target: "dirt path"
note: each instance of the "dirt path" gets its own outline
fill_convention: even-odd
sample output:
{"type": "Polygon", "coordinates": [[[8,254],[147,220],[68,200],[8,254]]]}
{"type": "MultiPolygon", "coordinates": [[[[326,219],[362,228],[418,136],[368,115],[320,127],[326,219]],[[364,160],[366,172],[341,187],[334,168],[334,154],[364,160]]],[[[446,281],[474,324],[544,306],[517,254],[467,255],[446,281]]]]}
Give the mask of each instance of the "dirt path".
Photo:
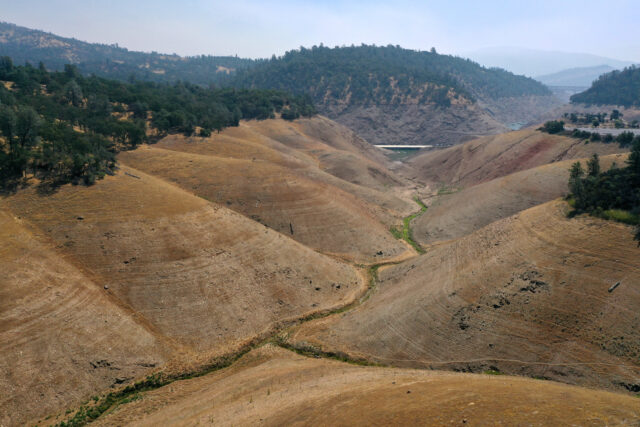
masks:
{"type": "Polygon", "coordinates": [[[378,269],[397,264],[423,253],[424,249],[412,239],[411,221],[424,213],[428,208],[416,195],[413,199],[421,209],[403,219],[403,228],[401,232],[392,232],[395,237],[402,240],[415,251],[415,254],[406,253],[394,259],[383,262],[366,265],[354,264],[366,285],[358,296],[348,303],[339,307],[314,313],[282,324],[265,337],[259,337],[242,346],[238,351],[215,359],[211,362],[192,371],[175,374],[167,374],[162,371],[153,374],[138,382],[100,397],[94,396],[93,400],[83,405],[59,425],[81,426],[87,424],[112,411],[118,406],[138,399],[140,394],[163,387],[177,381],[199,377],[229,367],[242,357],[251,351],[268,343],[272,343],[284,348],[309,357],[323,357],[361,365],[382,366],[368,361],[351,359],[345,355],[308,348],[295,347],[289,343],[287,339],[291,331],[310,321],[325,318],[351,310],[365,303],[376,289],[378,269]]]}

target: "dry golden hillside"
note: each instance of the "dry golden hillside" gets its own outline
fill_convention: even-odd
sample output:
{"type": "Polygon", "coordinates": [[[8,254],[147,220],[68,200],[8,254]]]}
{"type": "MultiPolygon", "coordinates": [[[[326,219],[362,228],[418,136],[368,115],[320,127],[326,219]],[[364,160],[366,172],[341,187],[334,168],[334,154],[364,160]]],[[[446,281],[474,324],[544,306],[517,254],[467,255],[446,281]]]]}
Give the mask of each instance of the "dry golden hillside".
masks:
{"type": "Polygon", "coordinates": [[[122,153],[121,171],[91,187],[65,185],[52,194],[39,193],[36,185],[3,198],[0,211],[3,220],[0,263],[9,274],[2,279],[0,351],[0,403],[3,423],[17,424],[78,403],[93,394],[136,380],[157,369],[176,372],[193,369],[215,357],[232,352],[296,319],[347,304],[363,291],[367,280],[362,271],[320,253],[294,240],[348,259],[371,261],[409,255],[408,247],[392,237],[385,222],[393,223],[416,207],[407,195],[395,196],[391,188],[400,182],[385,168],[386,159],[347,130],[321,118],[290,123],[278,120],[246,124],[205,141],[172,137],[153,147],[122,153]],[[36,385],[23,380],[43,372],[36,385]],[[354,176],[351,182],[337,176],[343,171],[354,176]],[[357,156],[358,162],[344,162],[342,156],[357,156]],[[308,136],[288,137],[289,129],[308,136]]]}
{"type": "MultiPolygon", "coordinates": [[[[65,410],[101,406],[111,393],[126,393],[107,405],[96,422],[103,425],[284,424],[454,424],[485,425],[497,419],[504,424],[622,423],[639,418],[640,401],[622,393],[639,387],[640,326],[639,251],[627,226],[586,217],[566,219],[564,202],[556,201],[525,210],[564,193],[569,162],[543,163],[618,148],[592,145],[571,146],[560,155],[557,146],[539,141],[538,133],[515,143],[511,134],[501,143],[497,137],[461,151],[441,150],[442,159],[475,147],[451,175],[465,185],[488,181],[439,199],[413,221],[413,237],[426,244],[445,239],[457,239],[431,245],[423,255],[389,231],[420,210],[411,197],[431,191],[405,180],[410,167],[392,167],[385,155],[347,129],[321,116],[289,122],[282,120],[248,121],[207,138],[174,136],[118,155],[120,170],[91,186],[63,186],[45,193],[36,184],[0,198],[0,302],[0,425],[53,424],[84,413],[65,410]],[[530,379],[354,365],[298,355],[275,345],[310,345],[323,350],[386,365],[479,372],[489,370],[617,390],[618,394],[530,379]],[[151,374],[163,380],[140,392],[121,391],[151,374]],[[516,154],[533,146],[546,146],[538,157],[516,154]],[[496,171],[490,169],[490,153],[498,153],[496,171]]],[[[623,161],[623,156],[608,156],[602,165],[623,161]]],[[[329,355],[313,349],[317,358],[329,355]]]]}
{"type": "Polygon", "coordinates": [[[475,139],[466,143],[442,150],[430,151],[415,157],[409,161],[414,170],[407,173],[411,178],[437,186],[441,185],[466,187],[524,170],[550,163],[564,160],[590,157],[594,152],[603,155],[622,153],[629,150],[622,149],[616,144],[592,143],[586,144],[579,139],[543,133],[532,129],[523,130],[475,139]]]}
{"type": "Polygon", "coordinates": [[[140,375],[152,368],[165,362],[172,351],[167,343],[121,305],[83,270],[74,265],[74,260],[61,255],[57,247],[42,230],[32,228],[24,218],[18,218],[4,210],[0,210],[0,365],[0,425],[20,425],[33,416],[41,416],[79,402],[99,390],[140,375]]]}
{"type": "Polygon", "coordinates": [[[307,342],[320,347],[387,364],[477,372],[492,369],[507,373],[558,380],[562,382],[632,391],[639,386],[640,324],[640,288],[639,249],[628,226],[588,217],[567,219],[565,202],[555,201],[524,211],[519,214],[493,223],[465,237],[429,248],[426,254],[380,271],[378,288],[367,302],[344,315],[306,324],[290,339],[299,345],[307,342]],[[618,281],[620,286],[612,293],[607,290],[618,281]]]}
{"type": "MultiPolygon", "coordinates": [[[[486,225],[534,206],[565,196],[568,192],[569,168],[576,160],[568,160],[544,165],[515,173],[447,194],[436,196],[426,212],[412,222],[413,236],[418,242],[425,245],[466,235],[486,225]]],[[[603,156],[600,160],[603,170],[607,169],[613,164],[624,166],[627,157],[626,153],[603,156]]],[[[580,159],[584,166],[588,159],[580,159]]]]}
{"type": "MultiPolygon", "coordinates": [[[[129,381],[141,373],[131,367],[143,359],[147,371],[162,362],[157,353],[170,354],[178,366],[192,366],[237,349],[250,340],[263,336],[284,321],[343,304],[354,298],[365,284],[354,268],[319,254],[287,237],[223,207],[213,205],[180,189],[134,169],[124,168],[127,173],[109,177],[90,188],[66,186],[53,195],[40,195],[34,190],[27,190],[4,200],[5,216],[19,217],[52,249],[49,264],[73,267],[79,284],[42,279],[39,286],[52,288],[69,300],[62,316],[49,320],[52,330],[60,329],[77,309],[79,318],[70,325],[86,331],[87,339],[108,346],[113,340],[131,348],[131,354],[124,353],[113,356],[118,346],[98,357],[88,345],[82,357],[77,358],[62,345],[59,364],[67,371],[59,385],[46,382],[41,385],[61,401],[73,402],[116,382],[114,375],[129,381]],[[81,316],[129,316],[119,321],[133,324],[115,331],[127,339],[115,339],[107,326],[92,332],[81,316]],[[84,386],[84,392],[73,387],[84,371],[103,377],[102,371],[93,369],[90,363],[104,360],[114,372],[109,378],[84,386]],[[112,302],[113,307],[99,303],[99,299],[90,298],[97,308],[85,303],[87,291],[112,302]],[[126,340],[136,340],[137,345],[148,344],[143,353],[126,340]]],[[[13,339],[25,325],[10,316],[9,307],[3,307],[2,318],[8,318],[1,345],[3,356],[10,349],[28,359],[41,359],[31,341],[40,334],[54,340],[55,333],[33,329],[33,337],[27,334],[19,345],[13,339]]],[[[14,314],[54,309],[50,307],[37,308],[44,302],[25,296],[24,279],[16,276],[10,297],[15,300],[14,314]]],[[[20,403],[37,397],[33,388],[27,388],[12,396],[2,413],[18,411],[20,403]]],[[[29,364],[7,372],[13,379],[32,375],[29,364]]],[[[10,247],[2,251],[4,264],[16,266],[14,249],[10,247]]],[[[13,382],[6,377],[1,395],[7,396],[13,382]]],[[[44,370],[59,371],[45,359],[44,370]]],[[[46,402],[31,415],[40,414],[49,406],[46,402]]]]}
{"type": "Polygon", "coordinates": [[[636,398],[602,391],[597,391],[543,381],[503,376],[477,375],[399,369],[360,367],[332,361],[306,358],[276,347],[265,346],[250,353],[229,369],[200,378],[180,382],[147,394],[144,398],[121,407],[98,421],[97,425],[267,425],[271,426],[292,425],[462,425],[479,426],[499,424],[540,426],[557,425],[622,425],[632,423],[640,417],[640,407],[636,398]]]}
{"type": "Polygon", "coordinates": [[[407,252],[407,247],[389,234],[389,227],[416,209],[401,183],[386,167],[387,161],[379,151],[357,137],[351,132],[321,117],[292,123],[281,120],[242,123],[240,127],[226,130],[210,139],[169,137],[156,145],[121,154],[119,158],[123,163],[174,183],[184,189],[210,201],[223,205],[319,251],[362,262],[394,258],[407,252]]]}

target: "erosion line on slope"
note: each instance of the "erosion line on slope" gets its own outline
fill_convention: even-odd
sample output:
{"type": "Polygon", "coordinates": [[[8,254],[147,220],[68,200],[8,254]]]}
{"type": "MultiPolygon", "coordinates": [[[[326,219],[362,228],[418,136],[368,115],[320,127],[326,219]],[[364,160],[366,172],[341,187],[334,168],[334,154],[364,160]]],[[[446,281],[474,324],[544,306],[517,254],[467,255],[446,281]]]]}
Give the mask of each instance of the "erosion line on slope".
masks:
{"type": "Polygon", "coordinates": [[[168,374],[162,371],[149,375],[145,379],[116,391],[111,392],[95,400],[85,403],[68,419],[57,424],[57,426],[82,426],[92,422],[121,405],[137,399],[140,393],[148,392],[165,386],[177,381],[195,378],[232,366],[239,359],[251,351],[266,344],[271,343],[306,356],[333,358],[341,361],[363,365],[374,366],[385,366],[365,360],[355,360],[346,355],[329,352],[321,352],[316,349],[297,349],[286,341],[287,335],[285,331],[310,321],[345,312],[359,306],[367,300],[375,289],[377,282],[377,272],[380,267],[388,265],[397,265],[401,261],[388,261],[371,265],[356,265],[360,268],[367,268],[368,276],[368,282],[364,291],[360,296],[356,296],[352,301],[339,307],[312,313],[293,320],[282,322],[274,327],[272,331],[257,337],[248,342],[235,352],[220,356],[209,363],[187,372],[168,374]]]}

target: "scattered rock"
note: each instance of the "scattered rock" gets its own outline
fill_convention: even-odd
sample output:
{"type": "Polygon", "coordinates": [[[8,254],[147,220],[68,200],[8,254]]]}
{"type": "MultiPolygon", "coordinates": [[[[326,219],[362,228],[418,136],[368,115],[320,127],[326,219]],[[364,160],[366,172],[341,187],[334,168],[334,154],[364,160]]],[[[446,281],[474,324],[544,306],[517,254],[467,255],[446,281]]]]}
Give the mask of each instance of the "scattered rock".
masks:
{"type": "Polygon", "coordinates": [[[125,173],[124,171],[125,175],[138,179],[142,179],[138,176],[137,176],[125,171],[125,173]]]}
{"type": "Polygon", "coordinates": [[[617,282],[608,289],[608,292],[611,293],[621,284],[621,282],[617,282]]]}
{"type": "Polygon", "coordinates": [[[118,377],[114,380],[114,384],[122,384],[134,378],[130,377],[118,377]]]}

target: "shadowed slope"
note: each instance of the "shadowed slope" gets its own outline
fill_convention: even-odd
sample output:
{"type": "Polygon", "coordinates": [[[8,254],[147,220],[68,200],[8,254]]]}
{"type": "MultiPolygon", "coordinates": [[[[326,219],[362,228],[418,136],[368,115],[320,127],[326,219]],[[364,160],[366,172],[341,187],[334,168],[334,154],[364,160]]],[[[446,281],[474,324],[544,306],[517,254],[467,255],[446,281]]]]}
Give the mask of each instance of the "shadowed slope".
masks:
{"type": "Polygon", "coordinates": [[[640,252],[628,226],[587,217],[569,219],[565,217],[566,203],[551,202],[494,223],[466,237],[430,248],[425,255],[380,271],[379,288],[366,303],[345,315],[305,324],[293,338],[294,342],[308,341],[329,349],[391,364],[479,371],[492,367],[508,373],[549,378],[565,382],[604,387],[639,387],[640,319],[637,309],[640,304],[640,252]],[[606,291],[616,282],[622,283],[613,293],[606,291]]]}
{"type": "MultiPolygon", "coordinates": [[[[245,343],[268,333],[284,321],[341,305],[356,297],[365,283],[352,267],[322,255],[286,237],[223,207],[217,207],[178,188],[134,169],[124,167],[123,173],[107,178],[90,187],[63,186],[55,195],[39,196],[33,188],[2,200],[3,208],[29,222],[56,249],[45,263],[28,248],[22,248],[22,258],[16,259],[13,250],[3,251],[1,263],[21,271],[1,279],[3,292],[8,288],[14,300],[3,312],[7,322],[20,329],[21,341],[9,339],[15,331],[3,336],[3,345],[11,342],[12,350],[2,352],[3,357],[21,354],[21,361],[43,361],[39,340],[53,340],[54,346],[42,345],[52,351],[61,344],[60,367],[64,377],[45,384],[52,389],[35,408],[24,404],[32,391],[16,392],[10,404],[19,412],[18,419],[39,414],[42,409],[73,402],[105,389],[115,381],[108,368],[94,370],[88,363],[105,360],[122,370],[115,375],[127,382],[153,366],[162,366],[162,351],[171,353],[170,369],[183,370],[235,350],[245,343]],[[64,317],[47,321],[52,329],[24,328],[24,313],[45,314],[50,310],[63,310],[64,317]],[[57,339],[78,339],[78,351],[69,343],[57,343],[57,339]],[[38,288],[53,287],[34,299],[36,283],[38,288]],[[39,277],[31,271],[37,268],[48,272],[39,277]],[[33,285],[25,286],[25,275],[32,278],[33,285]],[[70,338],[56,333],[67,329],[70,338]],[[37,264],[23,266],[21,259],[37,264]],[[64,286],[59,297],[54,288],[64,286]],[[86,377],[82,387],[73,386],[86,377]],[[90,360],[75,357],[77,352],[90,360]]],[[[17,378],[34,374],[29,366],[19,369],[13,366],[2,374],[13,379],[2,382],[0,395],[9,396],[17,378]]]]}
{"type": "Polygon", "coordinates": [[[322,117],[292,122],[281,120],[269,120],[258,122],[244,122],[237,128],[229,129],[209,139],[169,137],[155,145],[120,154],[119,159],[124,163],[171,182],[206,199],[226,206],[318,250],[361,262],[373,262],[402,255],[408,248],[389,234],[389,227],[414,210],[416,206],[410,201],[407,188],[386,167],[387,161],[384,155],[351,132],[327,119],[322,117]]]}
{"type": "Polygon", "coordinates": [[[138,167],[155,176],[162,177],[208,200],[224,205],[245,215],[308,246],[326,253],[331,253],[361,261],[375,260],[381,250],[383,258],[395,257],[406,251],[406,247],[389,233],[387,228],[368,212],[361,201],[338,188],[309,179],[288,169],[266,162],[223,158],[182,153],[150,147],[144,147],[133,152],[125,153],[120,157],[125,163],[138,167]]]}
{"type": "Polygon", "coordinates": [[[507,425],[590,425],[594,423],[609,425],[631,423],[640,416],[637,398],[601,391],[597,391],[548,382],[519,378],[382,368],[358,367],[332,361],[304,358],[282,349],[266,346],[247,354],[239,363],[224,371],[180,383],[146,394],[143,399],[128,404],[98,421],[97,425],[192,425],[213,423],[217,425],[433,425],[490,425],[497,422],[507,425]]]}
{"type": "Polygon", "coordinates": [[[141,180],[124,174],[107,178],[92,188],[64,187],[55,195],[40,197],[31,192],[23,192],[6,201],[9,208],[42,229],[82,268],[147,319],[165,335],[172,337],[204,354],[213,349],[217,353],[265,330],[276,321],[334,305],[354,295],[360,287],[358,277],[352,268],[320,255],[288,238],[225,208],[214,206],[162,181],[132,169],[124,169],[141,180]],[[342,284],[337,290],[333,284],[342,284]]]}
{"type": "Polygon", "coordinates": [[[165,361],[171,347],[124,309],[118,307],[106,292],[68,261],[57,253],[53,245],[38,231],[32,232],[28,224],[5,211],[0,209],[0,338],[0,425],[17,425],[26,422],[29,416],[41,416],[68,405],[77,405],[91,393],[140,375],[165,361]]]}
{"type": "MultiPolygon", "coordinates": [[[[566,195],[568,191],[569,168],[576,159],[553,163],[515,173],[473,186],[451,194],[438,196],[426,212],[412,222],[413,234],[415,239],[423,245],[463,236],[495,221],[512,215],[529,208],[566,195]]],[[[601,156],[601,165],[604,171],[614,163],[620,166],[624,166],[627,154],[601,156]]],[[[587,159],[581,159],[584,167],[587,159]]]]}
{"type": "Polygon", "coordinates": [[[447,149],[427,152],[411,159],[410,164],[415,170],[408,174],[414,178],[431,184],[442,185],[452,185],[466,187],[523,170],[558,161],[589,157],[594,153],[601,155],[614,154],[629,151],[614,144],[593,143],[585,144],[581,140],[564,136],[552,135],[529,129],[481,138],[447,149]]]}

